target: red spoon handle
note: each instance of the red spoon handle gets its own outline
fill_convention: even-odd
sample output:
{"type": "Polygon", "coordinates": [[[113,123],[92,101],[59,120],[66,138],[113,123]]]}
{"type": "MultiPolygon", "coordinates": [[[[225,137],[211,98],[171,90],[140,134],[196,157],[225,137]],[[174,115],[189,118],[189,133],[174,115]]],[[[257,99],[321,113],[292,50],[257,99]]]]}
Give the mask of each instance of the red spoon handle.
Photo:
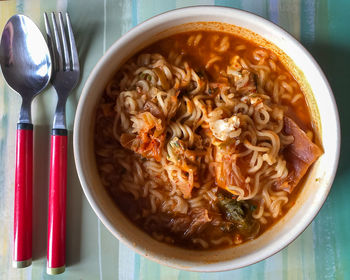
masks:
{"type": "Polygon", "coordinates": [[[65,268],[65,255],[66,221],[66,195],[67,173],[67,130],[63,129],[53,129],[51,137],[51,149],[50,172],[49,202],[47,251],[47,274],[58,274],[64,272],[65,268]]]}
{"type": "Polygon", "coordinates": [[[18,268],[22,268],[31,265],[32,257],[32,209],[33,165],[33,125],[25,123],[17,123],[16,148],[16,158],[15,181],[14,221],[14,236],[13,259],[13,267],[18,268]]]}

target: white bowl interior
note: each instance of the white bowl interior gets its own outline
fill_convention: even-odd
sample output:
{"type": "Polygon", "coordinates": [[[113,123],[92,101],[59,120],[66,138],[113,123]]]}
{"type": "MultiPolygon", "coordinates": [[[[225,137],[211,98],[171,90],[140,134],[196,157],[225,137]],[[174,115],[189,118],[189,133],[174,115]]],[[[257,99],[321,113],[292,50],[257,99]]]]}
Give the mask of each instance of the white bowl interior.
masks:
{"type": "Polygon", "coordinates": [[[295,239],[307,226],[317,214],[327,196],[333,181],[338,162],[340,143],[340,132],[337,108],[330,88],[325,77],[317,64],[307,51],[293,38],[287,33],[275,25],[255,15],[235,9],[216,7],[194,7],[171,11],[153,18],[131,30],[114,44],[95,67],[84,87],[79,103],[76,116],[74,130],[74,152],[78,174],[86,196],[94,210],[104,224],[114,235],[141,254],[163,264],[182,269],[196,271],[220,271],[242,267],[259,261],[277,252],[295,239]],[[176,30],[175,26],[193,22],[222,22],[242,27],[251,30],[260,35],[286,53],[303,73],[315,97],[309,97],[310,106],[319,111],[320,132],[324,153],[312,168],[295,204],[289,211],[276,225],[256,239],[233,248],[213,251],[193,251],[167,245],[156,241],[134,225],[117,208],[100,181],[96,166],[93,148],[93,136],[95,109],[107,83],[122,64],[136,52],[157,39],[167,36],[176,30]]]}

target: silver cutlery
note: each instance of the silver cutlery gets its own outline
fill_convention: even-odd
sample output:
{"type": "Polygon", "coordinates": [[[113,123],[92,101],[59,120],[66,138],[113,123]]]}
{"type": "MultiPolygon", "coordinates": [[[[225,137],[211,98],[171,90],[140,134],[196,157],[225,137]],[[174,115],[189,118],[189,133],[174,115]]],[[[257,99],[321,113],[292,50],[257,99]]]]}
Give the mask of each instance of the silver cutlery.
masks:
{"type": "Polygon", "coordinates": [[[58,13],[58,25],[57,25],[55,13],[51,13],[52,29],[47,15],[45,12],[44,17],[49,48],[52,56],[53,64],[53,72],[51,82],[56,90],[58,98],[51,135],[50,183],[49,192],[48,238],[47,243],[47,274],[58,274],[64,272],[65,268],[65,240],[66,218],[67,158],[67,134],[65,110],[67,98],[78,82],[80,74],[78,55],[70,20],[68,13],[66,13],[66,26],[63,19],[62,13],[58,13]],[[66,37],[66,30],[68,34],[66,37]]]}
{"type": "Polygon", "coordinates": [[[31,119],[31,103],[34,97],[38,94],[48,85],[51,75],[51,60],[49,51],[46,42],[37,26],[26,16],[17,14],[11,17],[6,24],[3,31],[0,44],[0,61],[2,72],[9,86],[22,96],[22,103],[19,118],[17,125],[16,148],[15,189],[14,214],[13,268],[22,268],[31,265],[32,259],[32,198],[33,176],[33,125],[31,119]]]}

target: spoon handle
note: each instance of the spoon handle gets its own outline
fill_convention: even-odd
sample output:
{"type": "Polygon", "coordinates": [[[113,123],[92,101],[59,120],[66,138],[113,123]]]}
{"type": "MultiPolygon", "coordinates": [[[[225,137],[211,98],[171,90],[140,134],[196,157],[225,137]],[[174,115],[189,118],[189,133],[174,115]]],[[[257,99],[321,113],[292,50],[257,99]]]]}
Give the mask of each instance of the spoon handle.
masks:
{"type": "Polygon", "coordinates": [[[50,274],[57,274],[62,273],[65,269],[65,249],[66,227],[66,195],[67,173],[67,129],[52,129],[51,140],[50,180],[49,195],[48,229],[47,260],[47,272],[50,274]]]}
{"type": "Polygon", "coordinates": [[[32,175],[33,169],[33,125],[28,123],[17,123],[16,151],[15,187],[14,216],[14,236],[13,259],[13,267],[18,268],[22,268],[31,265],[32,259],[32,193],[33,179],[32,175]]]}

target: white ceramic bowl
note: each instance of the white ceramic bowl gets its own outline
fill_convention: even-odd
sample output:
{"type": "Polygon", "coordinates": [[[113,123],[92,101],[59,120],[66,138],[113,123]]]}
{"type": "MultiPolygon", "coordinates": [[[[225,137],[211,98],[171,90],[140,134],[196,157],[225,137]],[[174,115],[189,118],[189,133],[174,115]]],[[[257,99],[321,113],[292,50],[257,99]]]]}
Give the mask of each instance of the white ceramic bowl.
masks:
{"type": "Polygon", "coordinates": [[[340,129],[337,109],[331,89],[324,75],[316,62],[297,40],[276,25],[258,16],[239,10],[229,8],[202,6],[179,9],[156,16],[135,27],[114,43],[94,68],[87,81],[81,95],[76,114],[74,129],[74,154],[78,175],[85,194],[90,204],[102,222],[117,238],[142,255],[163,264],[180,269],[195,271],[220,271],[234,269],[253,264],[274,254],[292,242],[311,222],[322,206],[330,190],[337,168],[340,145],[340,129]],[[320,132],[324,153],[314,165],[309,173],[304,187],[299,195],[295,205],[276,225],[256,239],[233,248],[213,251],[196,251],[173,247],[155,240],[131,223],[118,209],[102,185],[97,171],[93,147],[94,116],[96,107],[107,83],[124,62],[143,47],[182,28],[177,26],[192,22],[214,22],[225,23],[241,27],[255,32],[282,50],[295,63],[289,66],[294,69],[300,69],[299,78],[303,79],[307,88],[313,93],[308,98],[312,113],[320,125],[320,132]]]}

